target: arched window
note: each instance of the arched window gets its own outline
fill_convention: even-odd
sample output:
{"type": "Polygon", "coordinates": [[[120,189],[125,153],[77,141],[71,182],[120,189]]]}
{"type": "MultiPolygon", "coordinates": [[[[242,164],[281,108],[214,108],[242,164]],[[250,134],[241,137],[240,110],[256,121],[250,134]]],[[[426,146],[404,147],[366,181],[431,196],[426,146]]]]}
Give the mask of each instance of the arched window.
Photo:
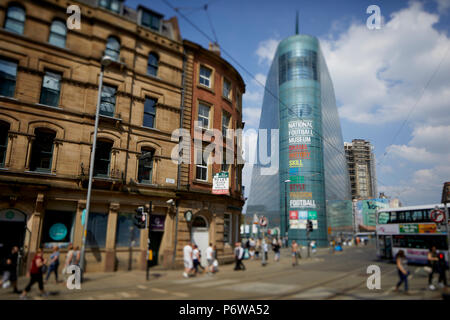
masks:
{"type": "Polygon", "coordinates": [[[0,167],[3,167],[5,164],[7,150],[8,140],[8,133],[10,129],[10,124],[5,122],[1,121],[0,122],[0,167]]]}
{"type": "Polygon", "coordinates": [[[17,5],[12,5],[8,7],[6,16],[5,25],[5,29],[19,34],[23,34],[24,30],[25,16],[25,10],[21,7],[17,5]]]}
{"type": "Polygon", "coordinates": [[[202,216],[197,216],[193,219],[192,223],[192,227],[208,228],[207,227],[207,223],[204,217],[202,216]]]}
{"type": "Polygon", "coordinates": [[[65,48],[66,42],[66,38],[67,32],[66,23],[60,20],[54,20],[50,28],[49,43],[62,48],[65,48]]]}
{"type": "Polygon", "coordinates": [[[30,163],[30,171],[50,172],[52,164],[53,152],[54,140],[56,136],[55,132],[51,130],[43,128],[36,128],[35,131],[35,138],[32,145],[30,163]]]}
{"type": "Polygon", "coordinates": [[[105,56],[109,56],[111,58],[116,61],[119,61],[120,51],[120,45],[119,41],[116,37],[110,36],[107,40],[106,48],[105,52],[105,56]]]}
{"type": "Polygon", "coordinates": [[[154,150],[149,148],[142,148],[141,154],[139,159],[138,170],[138,182],[141,183],[148,183],[148,184],[152,183],[153,166],[154,154],[154,150]]]}
{"type": "Polygon", "coordinates": [[[150,75],[157,76],[158,67],[159,57],[157,54],[152,52],[152,53],[149,54],[148,63],[147,73],[150,75]]]}

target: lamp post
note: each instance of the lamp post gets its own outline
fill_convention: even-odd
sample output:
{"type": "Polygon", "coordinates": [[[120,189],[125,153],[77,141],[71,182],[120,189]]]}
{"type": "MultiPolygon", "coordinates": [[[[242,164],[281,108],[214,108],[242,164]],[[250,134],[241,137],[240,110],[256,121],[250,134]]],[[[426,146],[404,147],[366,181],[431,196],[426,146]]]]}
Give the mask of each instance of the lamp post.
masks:
{"type": "Polygon", "coordinates": [[[284,181],[285,185],[285,236],[289,235],[288,234],[288,223],[287,206],[287,184],[291,182],[292,181],[288,179],[284,181]]]}
{"type": "Polygon", "coordinates": [[[83,227],[82,242],[80,261],[81,270],[84,270],[85,264],[85,251],[86,241],[87,227],[90,209],[92,188],[93,173],[94,167],[98,128],[101,98],[103,83],[103,75],[105,67],[108,67],[111,63],[115,62],[112,58],[108,56],[104,56],[101,61],[101,69],[99,79],[99,85],[97,102],[96,109],[95,122],[92,148],[90,162],[88,187],[86,205],[84,221],[83,227]]]}

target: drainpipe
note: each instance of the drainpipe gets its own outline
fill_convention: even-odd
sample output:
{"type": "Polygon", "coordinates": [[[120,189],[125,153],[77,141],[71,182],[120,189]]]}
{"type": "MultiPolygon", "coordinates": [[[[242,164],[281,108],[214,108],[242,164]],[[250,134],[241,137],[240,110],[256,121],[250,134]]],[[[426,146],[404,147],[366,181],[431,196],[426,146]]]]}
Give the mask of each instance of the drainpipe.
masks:
{"type": "MultiPolygon", "coordinates": [[[[186,57],[186,53],[183,48],[183,57],[182,78],[181,100],[180,109],[180,129],[184,128],[183,127],[184,109],[184,103],[185,83],[185,79],[186,57]]],[[[180,201],[178,198],[176,201],[176,210],[175,227],[174,250],[172,260],[172,266],[175,267],[176,251],[177,244],[178,226],[179,207],[180,201]]],[[[180,177],[181,175],[181,162],[179,162],[177,170],[177,191],[180,191],[181,185],[180,177]]],[[[179,145],[181,144],[182,136],[179,139],[179,145]]]]}

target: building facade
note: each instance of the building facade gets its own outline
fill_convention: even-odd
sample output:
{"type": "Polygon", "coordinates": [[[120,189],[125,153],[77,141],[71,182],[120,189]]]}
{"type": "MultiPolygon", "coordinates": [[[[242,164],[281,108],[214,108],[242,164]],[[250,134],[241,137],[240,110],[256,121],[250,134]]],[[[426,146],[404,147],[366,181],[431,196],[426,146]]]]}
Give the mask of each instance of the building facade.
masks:
{"type": "MultiPolygon", "coordinates": [[[[306,244],[307,240],[306,221],[312,221],[313,230],[309,237],[320,246],[328,245],[329,223],[334,223],[342,217],[347,218],[351,230],[351,202],[344,206],[335,205],[337,201],[350,201],[350,189],[344,153],[342,136],[332,82],[317,38],[306,35],[296,35],[280,41],[267,79],[259,129],[275,130],[272,135],[279,129],[279,139],[278,150],[271,150],[272,146],[267,146],[270,152],[279,152],[279,169],[275,174],[269,175],[263,173],[264,166],[259,163],[253,168],[252,181],[247,214],[255,213],[269,216],[269,224],[280,226],[282,236],[287,232],[290,239],[306,244]],[[327,202],[335,202],[332,207],[334,218],[328,219],[327,202]],[[265,188],[270,189],[270,196],[266,197],[265,188]]],[[[258,137],[258,148],[264,143],[258,137]]]]}
{"type": "MultiPolygon", "coordinates": [[[[189,151],[190,159],[184,157],[186,161],[180,165],[180,189],[179,193],[182,200],[180,204],[181,212],[195,207],[193,220],[190,232],[181,232],[178,243],[179,257],[183,247],[189,240],[193,240],[203,253],[210,242],[216,245],[218,255],[222,262],[230,262],[234,260],[232,248],[239,239],[239,230],[242,208],[244,204],[242,180],[242,174],[243,164],[239,163],[237,156],[239,152],[237,136],[232,133],[237,129],[243,129],[242,114],[242,96],[245,92],[245,85],[241,76],[229,63],[220,56],[220,49],[213,45],[206,49],[195,43],[184,39],[185,59],[185,85],[182,128],[189,133],[189,151]],[[212,193],[214,175],[221,172],[228,173],[229,190],[226,194],[220,195],[212,193]],[[211,159],[218,156],[217,150],[222,151],[222,159],[217,159],[216,163],[211,159]],[[226,159],[227,149],[230,159],[226,159]]],[[[179,218],[186,224],[184,217],[180,212],[179,218]]]]}
{"type": "MultiPolygon", "coordinates": [[[[114,62],[105,68],[101,97],[99,125],[90,213],[87,228],[86,272],[143,269],[147,263],[147,239],[150,238],[154,258],[152,263],[167,266],[176,265],[177,237],[188,229],[177,217],[189,209],[194,211],[199,209],[190,207],[189,199],[196,198],[187,191],[180,193],[179,166],[171,157],[179,142],[171,134],[179,128],[182,118],[184,71],[186,64],[183,43],[176,18],[167,20],[160,14],[142,6],[135,10],[125,6],[122,1],[85,0],[72,2],[81,9],[81,29],[66,29],[67,5],[55,0],[29,1],[14,1],[0,0],[0,241],[3,245],[0,254],[4,256],[12,245],[19,245],[24,251],[23,271],[40,246],[47,256],[54,245],[60,246],[63,260],[69,242],[81,247],[83,225],[82,218],[85,205],[99,83],[99,76],[102,57],[109,56],[114,62]],[[134,227],[135,208],[152,202],[150,231],[134,227]],[[171,204],[184,204],[183,208],[171,204]],[[182,196],[189,200],[183,203],[182,196]]],[[[239,201],[231,210],[236,214],[241,206],[239,201]]],[[[214,207],[205,204],[201,209],[213,211],[214,207]]],[[[223,242],[219,236],[214,241],[223,242]]],[[[209,223],[209,231],[215,223],[209,223]]]]}
{"type": "Polygon", "coordinates": [[[378,194],[377,192],[375,156],[373,152],[374,148],[369,141],[361,139],[353,139],[351,143],[345,142],[344,144],[350,181],[352,194],[352,199],[361,199],[376,198],[378,194]]]}

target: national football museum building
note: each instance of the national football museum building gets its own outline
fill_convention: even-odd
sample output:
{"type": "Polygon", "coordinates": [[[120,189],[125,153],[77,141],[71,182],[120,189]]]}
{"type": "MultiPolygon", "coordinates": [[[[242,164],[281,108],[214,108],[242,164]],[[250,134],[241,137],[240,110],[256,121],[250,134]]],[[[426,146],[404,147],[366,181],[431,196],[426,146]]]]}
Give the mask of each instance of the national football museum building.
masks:
{"type": "Polygon", "coordinates": [[[287,233],[290,240],[296,240],[305,245],[307,244],[307,225],[310,220],[314,229],[309,235],[309,239],[316,242],[318,246],[327,246],[329,235],[352,230],[352,211],[351,192],[341,130],[332,82],[317,37],[297,34],[281,41],[278,47],[268,75],[262,108],[259,129],[267,129],[269,137],[265,139],[258,138],[258,150],[266,144],[268,153],[279,152],[279,166],[275,173],[267,169],[271,164],[264,164],[259,157],[253,168],[251,185],[246,215],[268,216],[269,227],[279,227],[282,237],[287,233]],[[275,136],[278,128],[278,144],[271,144],[271,136],[275,136]]]}

